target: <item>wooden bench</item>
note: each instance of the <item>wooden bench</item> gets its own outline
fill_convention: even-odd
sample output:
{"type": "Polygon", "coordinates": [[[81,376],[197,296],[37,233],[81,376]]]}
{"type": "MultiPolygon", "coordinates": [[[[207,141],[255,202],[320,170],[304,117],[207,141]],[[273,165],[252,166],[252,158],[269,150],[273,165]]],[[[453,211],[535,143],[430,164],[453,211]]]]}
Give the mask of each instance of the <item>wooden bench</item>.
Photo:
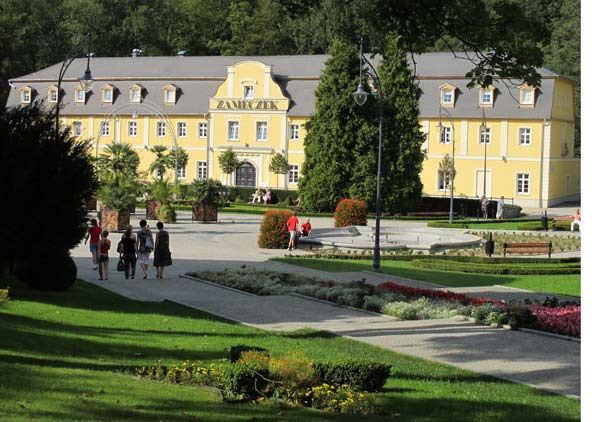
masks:
{"type": "Polygon", "coordinates": [[[564,216],[557,216],[553,218],[552,223],[552,229],[555,230],[560,227],[569,228],[570,230],[570,226],[574,218],[572,215],[568,215],[564,216]]]}
{"type": "Polygon", "coordinates": [[[538,242],[516,243],[512,243],[504,242],[503,249],[503,254],[505,258],[507,254],[548,254],[548,258],[551,258],[552,246],[552,242],[538,242]]]}

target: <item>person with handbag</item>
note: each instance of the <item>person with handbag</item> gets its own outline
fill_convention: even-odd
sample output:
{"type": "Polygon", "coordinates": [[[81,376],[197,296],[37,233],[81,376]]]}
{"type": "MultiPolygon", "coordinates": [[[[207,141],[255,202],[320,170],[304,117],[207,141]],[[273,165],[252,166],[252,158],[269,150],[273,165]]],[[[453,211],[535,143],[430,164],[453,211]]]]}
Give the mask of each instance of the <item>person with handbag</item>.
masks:
{"type": "Polygon", "coordinates": [[[169,247],[169,236],[168,232],[164,229],[164,225],[160,220],[157,224],[158,232],[156,236],[156,241],[154,253],[154,257],[153,266],[156,267],[157,274],[156,275],[157,278],[162,279],[163,275],[164,267],[172,265],[172,261],[171,254],[169,247]]]}
{"type": "Polygon", "coordinates": [[[151,230],[148,228],[146,220],[142,219],[139,224],[141,228],[137,233],[137,238],[136,249],[138,252],[138,260],[141,268],[144,274],[143,279],[147,279],[148,274],[149,260],[149,256],[152,251],[154,247],[154,243],[151,230]]]}
{"type": "Polygon", "coordinates": [[[122,246],[121,250],[119,250],[120,254],[120,259],[123,259],[124,265],[125,279],[135,279],[136,263],[137,259],[136,254],[136,236],[133,232],[132,226],[128,225],[125,232],[122,237],[120,243],[122,246]]]}

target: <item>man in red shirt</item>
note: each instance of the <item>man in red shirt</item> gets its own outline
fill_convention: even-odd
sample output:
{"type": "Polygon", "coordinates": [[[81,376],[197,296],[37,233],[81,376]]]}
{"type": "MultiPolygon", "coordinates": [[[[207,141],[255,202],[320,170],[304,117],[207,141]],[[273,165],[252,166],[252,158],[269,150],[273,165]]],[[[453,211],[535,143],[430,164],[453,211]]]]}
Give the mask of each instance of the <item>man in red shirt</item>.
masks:
{"type": "Polygon", "coordinates": [[[95,270],[97,269],[98,261],[98,245],[102,231],[102,228],[98,224],[96,219],[91,219],[91,226],[88,230],[84,243],[85,245],[90,238],[90,251],[92,255],[93,263],[94,267],[92,268],[95,270]]]}
{"type": "Polygon", "coordinates": [[[310,219],[307,218],[301,227],[301,232],[302,236],[309,236],[311,232],[312,228],[311,226],[310,219]]]}
{"type": "Polygon", "coordinates": [[[299,223],[299,221],[296,215],[296,213],[292,213],[294,214],[288,219],[286,224],[287,228],[290,233],[290,239],[288,245],[288,251],[292,251],[294,249],[294,245],[297,231],[297,227],[299,223]]]}

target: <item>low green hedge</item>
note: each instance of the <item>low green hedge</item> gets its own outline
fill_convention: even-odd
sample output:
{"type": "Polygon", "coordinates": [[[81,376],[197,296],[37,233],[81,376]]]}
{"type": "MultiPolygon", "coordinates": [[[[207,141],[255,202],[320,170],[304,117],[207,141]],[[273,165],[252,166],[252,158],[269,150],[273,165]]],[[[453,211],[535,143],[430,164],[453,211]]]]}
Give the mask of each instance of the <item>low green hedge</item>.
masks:
{"type": "Polygon", "coordinates": [[[384,386],[390,374],[391,366],[387,364],[377,362],[360,360],[341,360],[315,363],[315,371],[322,381],[331,384],[339,386],[346,384],[356,389],[371,392],[376,391],[384,386]]]}
{"type": "Polygon", "coordinates": [[[257,365],[252,365],[246,364],[242,365],[238,364],[235,364],[225,367],[222,378],[223,388],[226,396],[241,396],[249,398],[254,398],[258,397],[267,385],[267,380],[269,377],[269,371],[266,369],[257,365]]]}
{"type": "Polygon", "coordinates": [[[537,265],[529,263],[525,264],[521,263],[517,263],[511,264],[503,262],[493,264],[489,263],[483,264],[460,262],[448,260],[416,259],[411,262],[414,267],[446,271],[453,271],[469,273],[492,274],[532,275],[580,274],[580,263],[556,264],[543,264],[538,261],[537,265]]]}
{"type": "Polygon", "coordinates": [[[477,220],[467,219],[455,219],[451,225],[446,218],[446,220],[437,219],[437,220],[428,222],[428,227],[437,228],[475,228],[479,225],[494,223],[499,224],[511,222],[522,222],[524,227],[532,227],[530,228],[519,228],[519,230],[541,230],[541,223],[539,219],[535,220],[509,219],[502,220],[482,219],[477,220]],[[539,225],[539,228],[534,228],[539,225]]]}

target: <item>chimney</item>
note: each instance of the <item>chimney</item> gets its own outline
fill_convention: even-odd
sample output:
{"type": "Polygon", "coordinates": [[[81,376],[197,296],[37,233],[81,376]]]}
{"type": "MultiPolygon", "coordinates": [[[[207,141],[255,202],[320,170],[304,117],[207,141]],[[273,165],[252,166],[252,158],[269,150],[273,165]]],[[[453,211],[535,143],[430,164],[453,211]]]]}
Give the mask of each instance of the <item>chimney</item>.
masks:
{"type": "Polygon", "coordinates": [[[144,55],[142,50],[137,48],[134,48],[132,51],[132,57],[142,57],[144,55]]]}

